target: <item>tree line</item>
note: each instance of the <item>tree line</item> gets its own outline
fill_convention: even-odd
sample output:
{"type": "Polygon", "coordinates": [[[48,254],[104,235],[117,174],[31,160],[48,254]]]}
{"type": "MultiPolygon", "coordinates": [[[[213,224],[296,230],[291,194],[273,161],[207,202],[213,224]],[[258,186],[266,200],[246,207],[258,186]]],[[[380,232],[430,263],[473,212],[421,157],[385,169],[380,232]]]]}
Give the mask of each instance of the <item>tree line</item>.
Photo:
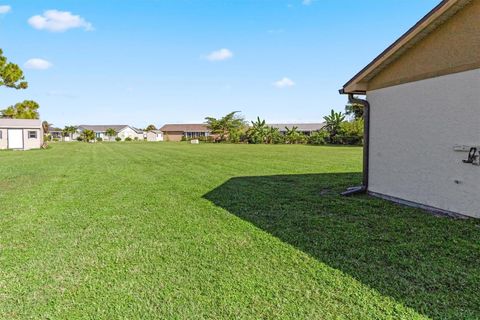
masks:
{"type": "MultiPolygon", "coordinates": [[[[332,111],[329,115],[324,117],[325,124],[323,128],[308,135],[299,131],[297,127],[287,128],[283,134],[278,128],[270,127],[259,117],[249,125],[239,111],[233,111],[220,118],[205,117],[206,125],[214,136],[206,137],[200,137],[200,140],[206,140],[216,142],[245,143],[258,144],[312,144],[316,145],[327,144],[363,144],[363,106],[354,104],[346,105],[345,113],[332,111]]],[[[0,87],[12,88],[18,90],[28,88],[28,84],[20,67],[16,64],[9,62],[0,48],[0,87]]],[[[39,119],[39,106],[37,102],[30,100],[25,100],[0,111],[0,118],[27,119],[39,119]]],[[[84,141],[91,141],[95,139],[94,131],[84,130],[79,138],[84,141]]],[[[63,135],[72,137],[77,130],[75,126],[66,126],[63,130],[63,135]]],[[[44,132],[48,135],[50,124],[44,120],[43,125],[44,132]]],[[[108,129],[106,133],[110,138],[117,135],[114,129],[108,129]]],[[[150,125],[144,130],[148,131],[156,129],[154,125],[150,125]]]]}
{"type": "Polygon", "coordinates": [[[250,124],[241,116],[239,111],[233,111],[224,116],[219,118],[209,117],[205,118],[208,129],[212,132],[213,137],[200,137],[200,140],[215,142],[244,143],[257,144],[308,144],[319,145],[330,144],[359,145],[363,144],[363,134],[364,126],[362,106],[348,104],[345,113],[333,111],[332,109],[330,114],[324,117],[325,126],[319,130],[308,134],[301,132],[298,127],[294,126],[290,128],[286,126],[283,134],[279,129],[268,125],[265,120],[257,117],[256,121],[251,121],[250,124]]]}

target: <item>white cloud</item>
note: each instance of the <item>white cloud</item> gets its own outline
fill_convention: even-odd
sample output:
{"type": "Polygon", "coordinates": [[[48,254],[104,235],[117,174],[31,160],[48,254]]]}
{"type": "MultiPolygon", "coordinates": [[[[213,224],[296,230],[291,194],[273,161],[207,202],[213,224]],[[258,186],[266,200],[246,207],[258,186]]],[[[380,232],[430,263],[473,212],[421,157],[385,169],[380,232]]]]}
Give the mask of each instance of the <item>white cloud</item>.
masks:
{"type": "Polygon", "coordinates": [[[278,88],[285,88],[295,86],[295,82],[288,78],[289,77],[285,77],[273,83],[274,86],[278,88]]]}
{"type": "Polygon", "coordinates": [[[11,10],[11,6],[7,5],[0,5],[0,14],[5,14],[10,12],[11,10]]]}
{"type": "Polygon", "coordinates": [[[31,58],[33,59],[29,59],[24,65],[25,68],[30,69],[40,70],[44,70],[48,69],[54,65],[50,62],[46,60],[38,58],[31,58]]]}
{"type": "Polygon", "coordinates": [[[28,21],[29,24],[36,29],[41,30],[45,30],[53,32],[63,32],[73,28],[82,28],[87,31],[94,31],[92,24],[86,21],[85,19],[78,15],[73,15],[71,12],[54,10],[47,10],[41,15],[36,15],[31,17],[28,21]]]}
{"type": "Polygon", "coordinates": [[[302,3],[302,4],[307,6],[312,4],[314,0],[303,0],[302,3]]]}
{"type": "Polygon", "coordinates": [[[210,61],[220,61],[229,59],[233,57],[233,52],[228,49],[227,49],[224,48],[219,50],[211,52],[210,54],[206,56],[206,59],[210,61]]]}

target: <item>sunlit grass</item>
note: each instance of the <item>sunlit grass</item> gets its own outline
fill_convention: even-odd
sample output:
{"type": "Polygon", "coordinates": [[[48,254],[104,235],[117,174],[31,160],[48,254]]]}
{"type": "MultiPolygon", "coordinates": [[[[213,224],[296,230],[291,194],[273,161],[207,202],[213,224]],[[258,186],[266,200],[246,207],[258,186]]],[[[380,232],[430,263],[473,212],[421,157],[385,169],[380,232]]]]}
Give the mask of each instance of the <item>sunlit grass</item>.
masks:
{"type": "Polygon", "coordinates": [[[399,207],[383,201],[366,197],[341,198],[338,192],[361,181],[361,148],[342,147],[219,145],[195,145],[168,143],[86,143],[54,144],[51,149],[25,152],[2,152],[0,159],[0,318],[11,319],[40,318],[45,319],[180,319],[229,318],[351,319],[480,318],[478,287],[480,282],[479,259],[479,230],[474,220],[462,221],[434,217],[421,211],[399,207]]]}

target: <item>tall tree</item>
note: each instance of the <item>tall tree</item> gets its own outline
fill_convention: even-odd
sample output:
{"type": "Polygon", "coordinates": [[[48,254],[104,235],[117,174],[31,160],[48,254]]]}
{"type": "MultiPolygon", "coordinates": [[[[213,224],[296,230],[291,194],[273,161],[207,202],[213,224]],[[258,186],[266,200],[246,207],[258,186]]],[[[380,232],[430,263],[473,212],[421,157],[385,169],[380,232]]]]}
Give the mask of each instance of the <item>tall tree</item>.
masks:
{"type": "Polygon", "coordinates": [[[50,128],[53,124],[48,123],[47,121],[43,121],[42,124],[42,128],[45,135],[48,135],[50,131],[50,128]]]}
{"type": "Polygon", "coordinates": [[[345,110],[345,114],[348,116],[353,116],[354,120],[356,120],[363,119],[364,111],[364,106],[360,104],[350,103],[346,105],[345,110]]]}
{"type": "Polygon", "coordinates": [[[25,100],[24,102],[18,103],[3,110],[0,110],[1,115],[0,117],[4,118],[21,119],[39,119],[39,111],[38,113],[39,105],[35,101],[25,100]]]}
{"type": "Polygon", "coordinates": [[[342,122],[345,120],[345,115],[341,112],[335,112],[332,108],[330,115],[324,117],[324,119],[326,123],[325,129],[329,132],[330,135],[331,143],[334,138],[339,132],[341,127],[342,122]]]}
{"type": "Polygon", "coordinates": [[[152,124],[150,124],[150,126],[149,124],[145,130],[146,131],[148,131],[157,130],[156,126],[152,124]]]}
{"type": "Polygon", "coordinates": [[[239,132],[245,127],[245,122],[244,118],[238,115],[239,111],[235,111],[228,114],[223,117],[218,119],[211,117],[205,117],[208,129],[214,134],[219,135],[219,141],[224,141],[231,140],[235,137],[239,136],[239,132]]]}
{"type": "MultiPolygon", "coordinates": [[[[24,79],[24,74],[20,67],[16,64],[8,62],[7,58],[3,54],[3,50],[0,48],[0,87],[4,86],[5,87],[17,89],[25,89],[28,87],[28,83],[24,79]]],[[[38,119],[39,115],[38,110],[39,106],[36,102],[27,100],[20,103],[18,103],[3,110],[0,110],[0,118],[34,119],[38,119]]]]}
{"type": "Polygon", "coordinates": [[[3,86],[16,89],[25,89],[28,87],[28,83],[24,79],[23,71],[21,70],[19,66],[13,63],[9,63],[7,59],[3,54],[3,50],[0,48],[0,86],[3,86]]]}

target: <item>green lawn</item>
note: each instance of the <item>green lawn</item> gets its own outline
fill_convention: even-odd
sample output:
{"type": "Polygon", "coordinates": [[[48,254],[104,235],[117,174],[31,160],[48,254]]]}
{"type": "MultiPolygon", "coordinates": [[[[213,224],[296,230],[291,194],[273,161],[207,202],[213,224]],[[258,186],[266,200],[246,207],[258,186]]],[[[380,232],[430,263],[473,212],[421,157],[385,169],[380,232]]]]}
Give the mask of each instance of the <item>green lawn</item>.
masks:
{"type": "Polygon", "coordinates": [[[361,181],[361,148],[340,147],[225,145],[195,145],[168,143],[74,143],[53,145],[51,149],[25,152],[0,152],[0,319],[195,319],[218,318],[285,319],[480,319],[480,221],[437,218],[423,212],[365,196],[343,198],[337,193],[361,181]]]}

